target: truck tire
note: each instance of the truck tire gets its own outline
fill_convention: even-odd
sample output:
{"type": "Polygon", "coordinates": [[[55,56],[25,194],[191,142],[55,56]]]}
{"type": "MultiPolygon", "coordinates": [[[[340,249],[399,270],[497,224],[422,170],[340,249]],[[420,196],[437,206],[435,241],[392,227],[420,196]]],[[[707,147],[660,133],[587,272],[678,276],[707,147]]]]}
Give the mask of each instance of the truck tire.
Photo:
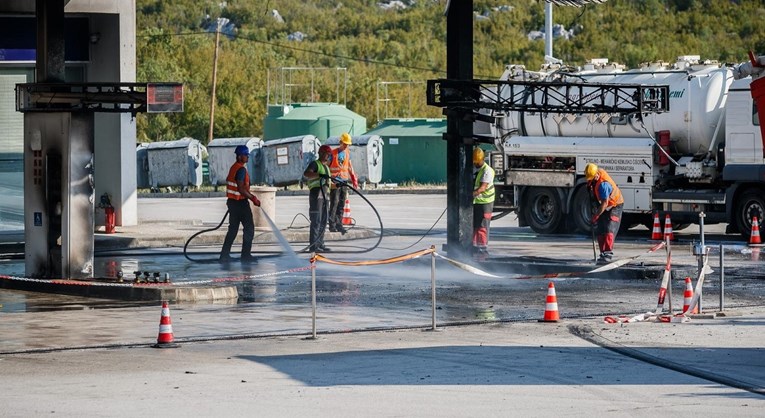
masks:
{"type": "Polygon", "coordinates": [[[580,186],[575,192],[571,209],[569,213],[577,230],[582,233],[589,235],[591,232],[592,227],[591,222],[593,210],[589,195],[586,186],[580,186]]]}
{"type": "Polygon", "coordinates": [[[762,224],[765,213],[765,193],[761,190],[753,189],[745,192],[737,199],[738,203],[734,215],[734,219],[742,236],[747,239],[750,237],[752,225],[752,219],[756,216],[760,225],[762,224]]]}
{"type": "Polygon", "coordinates": [[[523,210],[525,218],[532,230],[541,234],[551,234],[557,232],[561,226],[563,215],[563,207],[558,195],[554,188],[533,188],[527,193],[523,210]]]}

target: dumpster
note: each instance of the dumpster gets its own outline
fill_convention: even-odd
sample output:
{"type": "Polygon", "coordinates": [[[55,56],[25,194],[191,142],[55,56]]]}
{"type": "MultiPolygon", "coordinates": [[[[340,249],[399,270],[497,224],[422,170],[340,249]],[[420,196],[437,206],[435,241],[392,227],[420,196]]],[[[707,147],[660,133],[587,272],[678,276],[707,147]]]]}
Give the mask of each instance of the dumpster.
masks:
{"type": "Polygon", "coordinates": [[[150,143],[147,147],[149,174],[149,183],[152,191],[158,191],[158,187],[171,187],[176,186],[181,187],[182,191],[188,191],[190,186],[199,187],[202,183],[202,164],[203,148],[198,140],[186,137],[175,141],[158,142],[150,143]]]}
{"type": "MultiPolygon", "coordinates": [[[[351,151],[351,162],[357,177],[359,183],[363,188],[366,183],[378,184],[381,180],[382,176],[383,152],[383,141],[380,136],[375,135],[352,136],[352,143],[349,148],[351,151]]],[[[335,136],[328,139],[324,142],[334,148],[339,145],[339,137],[335,136]]]]}
{"type": "Polygon", "coordinates": [[[250,152],[250,157],[246,167],[250,177],[250,184],[264,184],[264,171],[260,156],[262,144],[262,139],[255,137],[243,137],[241,138],[216,138],[209,142],[207,146],[208,154],[208,163],[210,174],[210,184],[216,186],[225,185],[227,176],[231,166],[236,160],[236,156],[234,152],[235,148],[240,145],[246,145],[250,152]]]}
{"type": "Polygon", "coordinates": [[[138,143],[136,149],[136,158],[137,188],[149,188],[150,186],[149,182],[148,149],[148,143],[138,143]]]}
{"type": "Polygon", "coordinates": [[[281,187],[299,183],[302,184],[302,175],[307,165],[317,157],[320,144],[319,140],[313,135],[299,136],[277,139],[264,142],[261,151],[261,156],[265,173],[265,183],[272,186],[281,187]]]}

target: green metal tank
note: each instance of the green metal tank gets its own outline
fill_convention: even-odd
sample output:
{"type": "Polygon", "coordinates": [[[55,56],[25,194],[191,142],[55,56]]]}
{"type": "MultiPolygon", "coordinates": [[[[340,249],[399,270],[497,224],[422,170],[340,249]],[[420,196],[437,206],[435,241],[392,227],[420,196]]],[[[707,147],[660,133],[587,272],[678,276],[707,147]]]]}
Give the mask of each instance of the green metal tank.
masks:
{"type": "Polygon", "coordinates": [[[385,119],[376,127],[364,135],[378,135],[384,141],[385,158],[382,169],[382,183],[403,183],[411,181],[419,183],[446,183],[446,142],[442,139],[446,129],[446,119],[432,119],[416,118],[414,119],[385,119]]]}
{"type": "Polygon", "coordinates": [[[349,110],[343,105],[332,103],[295,103],[287,105],[268,105],[268,114],[264,121],[264,132],[263,137],[265,141],[297,136],[313,135],[322,142],[331,136],[338,136],[344,132],[348,132],[352,136],[363,134],[366,130],[366,118],[349,110]]]}

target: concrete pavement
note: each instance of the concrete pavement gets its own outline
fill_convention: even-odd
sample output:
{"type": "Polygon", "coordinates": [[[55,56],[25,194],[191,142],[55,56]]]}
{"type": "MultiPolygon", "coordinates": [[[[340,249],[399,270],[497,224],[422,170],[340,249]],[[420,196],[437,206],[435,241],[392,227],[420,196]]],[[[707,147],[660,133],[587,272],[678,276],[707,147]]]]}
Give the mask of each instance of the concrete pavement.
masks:
{"type": "MultiPolygon", "coordinates": [[[[424,262],[365,270],[321,266],[316,341],[304,339],[311,333],[310,281],[305,273],[255,279],[242,286],[250,302],[233,304],[171,304],[171,316],[178,349],[159,350],[148,347],[156,341],[160,308],[154,303],[121,303],[116,301],[57,296],[42,300],[34,293],[0,290],[0,396],[3,406],[0,416],[60,415],[134,416],[139,414],[257,416],[477,416],[539,415],[690,416],[759,416],[765,375],[765,309],[744,302],[717,319],[694,318],[688,323],[645,322],[622,324],[603,324],[603,316],[568,316],[577,303],[569,294],[579,288],[604,289],[611,306],[597,308],[606,301],[597,293],[578,302],[601,311],[632,313],[656,303],[653,280],[558,280],[561,323],[537,323],[542,314],[545,282],[487,280],[439,264],[438,325],[445,330],[430,333],[429,268],[424,262]],[[650,297],[630,289],[645,285],[650,297]]],[[[141,199],[142,233],[165,245],[118,257],[120,264],[140,269],[173,268],[175,277],[217,277],[275,271],[282,267],[280,259],[265,260],[249,272],[244,266],[196,265],[173,254],[192,232],[217,224],[225,210],[218,199],[141,199]],[[176,236],[170,230],[185,230],[176,236]]],[[[379,259],[445,243],[444,196],[404,195],[373,199],[389,232],[374,254],[335,253],[330,256],[350,260],[379,259]],[[401,211],[416,202],[417,210],[401,211]]],[[[516,260],[487,266],[504,276],[527,272],[541,260],[562,267],[589,264],[592,250],[586,237],[541,237],[515,225],[511,216],[493,223],[492,257],[516,260]]],[[[308,223],[298,215],[308,210],[304,196],[279,198],[275,222],[286,235],[299,232],[308,223]]],[[[696,264],[688,248],[693,233],[686,231],[672,256],[678,267],[696,264]]],[[[640,255],[651,244],[626,238],[618,242],[619,256],[640,255]]],[[[375,215],[358,204],[353,211],[360,229],[374,230],[375,215]]],[[[345,241],[336,239],[328,243],[340,249],[368,246],[374,238],[345,241]]],[[[665,254],[640,259],[643,267],[662,264],[665,254]]],[[[759,262],[740,257],[729,261],[756,270],[759,262]]],[[[755,291],[756,279],[745,282],[743,292],[755,291]]],[[[5,273],[19,263],[1,263],[5,273]]],[[[261,244],[264,250],[278,250],[273,244],[261,244]]],[[[115,235],[139,235],[126,229],[115,235]]]]}
{"type": "MultiPolygon", "coordinates": [[[[0,356],[2,416],[23,417],[54,414],[58,416],[190,416],[327,416],[338,417],[379,416],[646,416],[759,416],[765,404],[765,355],[765,310],[748,310],[740,316],[681,324],[658,323],[606,324],[595,318],[548,324],[524,321],[448,327],[439,332],[417,329],[320,335],[318,340],[307,340],[301,336],[235,338],[182,344],[177,349],[155,349],[142,345],[0,356]],[[628,349],[653,358],[653,362],[629,356],[628,349]],[[597,336],[602,346],[591,341],[597,336]]],[[[97,320],[97,311],[78,311],[79,318],[97,320]]]]}

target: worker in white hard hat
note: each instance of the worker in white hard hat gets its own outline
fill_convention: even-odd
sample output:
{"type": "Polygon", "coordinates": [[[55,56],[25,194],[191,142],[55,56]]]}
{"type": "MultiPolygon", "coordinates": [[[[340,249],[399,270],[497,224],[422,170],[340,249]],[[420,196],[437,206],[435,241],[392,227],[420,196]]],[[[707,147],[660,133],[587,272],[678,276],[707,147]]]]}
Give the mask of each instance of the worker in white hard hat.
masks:
{"type": "Polygon", "coordinates": [[[347,231],[343,225],[342,221],[343,211],[345,203],[348,198],[348,188],[341,185],[346,184],[352,184],[354,188],[358,188],[358,182],[351,161],[350,149],[349,147],[352,143],[352,139],[349,133],[344,133],[340,135],[338,147],[332,150],[332,157],[329,165],[330,175],[334,180],[331,188],[330,197],[329,228],[330,232],[340,232],[344,235],[347,231]]]}
{"type": "Polygon", "coordinates": [[[588,163],[585,167],[584,172],[591,195],[598,206],[593,209],[592,225],[596,232],[600,251],[600,255],[597,261],[598,264],[607,264],[611,262],[613,257],[613,246],[620,226],[624,200],[620,190],[614,181],[605,170],[592,163],[588,163]]]}
{"type": "Polygon", "coordinates": [[[475,148],[473,151],[472,161],[475,169],[475,176],[473,192],[473,251],[476,256],[481,257],[488,255],[488,247],[489,231],[495,197],[494,177],[495,173],[492,167],[485,162],[485,156],[484,151],[480,148],[475,148]]]}

